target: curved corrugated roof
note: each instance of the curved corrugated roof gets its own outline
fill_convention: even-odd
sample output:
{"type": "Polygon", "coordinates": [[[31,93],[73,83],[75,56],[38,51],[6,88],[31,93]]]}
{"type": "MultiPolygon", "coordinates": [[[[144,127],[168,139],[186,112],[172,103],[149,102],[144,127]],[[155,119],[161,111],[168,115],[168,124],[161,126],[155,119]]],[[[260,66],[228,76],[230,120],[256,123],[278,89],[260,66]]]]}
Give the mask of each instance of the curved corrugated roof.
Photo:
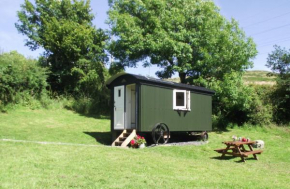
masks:
{"type": "Polygon", "coordinates": [[[210,94],[212,95],[215,94],[215,91],[202,87],[195,86],[186,84],[178,83],[175,82],[158,79],[153,78],[140,75],[131,74],[125,73],[120,73],[113,76],[105,82],[106,86],[110,86],[112,82],[119,78],[120,77],[125,76],[127,75],[132,77],[139,81],[141,84],[144,83],[163,86],[169,87],[175,89],[184,89],[199,92],[210,94]]]}

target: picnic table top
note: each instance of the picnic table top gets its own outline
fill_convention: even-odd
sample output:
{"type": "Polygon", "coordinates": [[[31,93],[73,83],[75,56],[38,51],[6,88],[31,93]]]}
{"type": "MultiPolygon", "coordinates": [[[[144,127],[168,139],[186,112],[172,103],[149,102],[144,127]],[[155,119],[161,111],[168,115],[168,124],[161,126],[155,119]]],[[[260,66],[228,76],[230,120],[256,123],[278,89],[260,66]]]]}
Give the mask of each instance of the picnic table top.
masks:
{"type": "Polygon", "coordinates": [[[244,142],[240,141],[226,141],[222,143],[225,143],[223,144],[230,145],[235,145],[240,146],[238,145],[243,145],[246,144],[244,145],[253,144],[256,142],[254,141],[248,141],[244,142]]]}

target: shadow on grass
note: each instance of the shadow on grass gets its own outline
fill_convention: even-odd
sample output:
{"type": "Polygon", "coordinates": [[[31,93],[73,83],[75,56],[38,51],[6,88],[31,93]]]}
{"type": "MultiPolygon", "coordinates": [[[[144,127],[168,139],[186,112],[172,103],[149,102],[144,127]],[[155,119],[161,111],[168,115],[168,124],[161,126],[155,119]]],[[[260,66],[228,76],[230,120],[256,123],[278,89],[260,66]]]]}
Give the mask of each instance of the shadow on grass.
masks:
{"type": "Polygon", "coordinates": [[[110,116],[103,115],[89,114],[85,114],[81,113],[71,110],[72,111],[81,116],[89,118],[100,119],[110,119],[110,116]]]}
{"type": "Polygon", "coordinates": [[[88,117],[88,118],[103,119],[110,119],[110,116],[108,115],[95,114],[91,113],[83,113],[79,111],[77,111],[71,108],[72,107],[65,106],[64,108],[77,114],[81,116],[88,117]]]}
{"type": "Polygon", "coordinates": [[[211,159],[214,159],[224,161],[233,159],[237,158],[238,161],[235,162],[239,163],[243,163],[243,162],[240,157],[228,156],[223,157],[219,156],[215,156],[217,157],[211,157],[211,159]]]}
{"type": "MultiPolygon", "coordinates": [[[[243,162],[241,158],[240,157],[228,156],[220,157],[222,156],[217,156],[215,157],[211,157],[211,159],[222,160],[222,161],[234,159],[236,158],[238,160],[234,162],[238,163],[246,163],[245,162],[243,162]]],[[[245,160],[246,162],[249,161],[258,161],[253,157],[247,157],[249,158],[245,158],[245,160]]]]}
{"type": "Polygon", "coordinates": [[[111,145],[111,132],[83,132],[83,133],[88,135],[94,138],[96,141],[97,142],[104,145],[111,145]]]}
{"type": "Polygon", "coordinates": [[[214,132],[218,134],[223,134],[225,132],[230,132],[230,130],[226,128],[222,129],[219,129],[215,128],[210,132],[214,132]]]}
{"type": "MultiPolygon", "coordinates": [[[[185,143],[194,143],[192,142],[200,143],[204,142],[201,137],[202,136],[196,135],[189,135],[185,132],[173,132],[171,133],[170,134],[170,138],[166,144],[167,145],[173,144],[174,145],[189,145],[185,143]]],[[[163,145],[163,141],[164,140],[160,139],[161,142],[157,145],[154,142],[152,138],[152,134],[150,133],[142,133],[141,136],[144,136],[146,140],[148,146],[154,147],[155,146],[163,145]]]]}
{"type": "Polygon", "coordinates": [[[82,116],[90,118],[101,119],[110,119],[110,116],[105,115],[101,115],[89,114],[84,114],[76,112],[74,113],[78,113],[81,117],[82,116]]]}

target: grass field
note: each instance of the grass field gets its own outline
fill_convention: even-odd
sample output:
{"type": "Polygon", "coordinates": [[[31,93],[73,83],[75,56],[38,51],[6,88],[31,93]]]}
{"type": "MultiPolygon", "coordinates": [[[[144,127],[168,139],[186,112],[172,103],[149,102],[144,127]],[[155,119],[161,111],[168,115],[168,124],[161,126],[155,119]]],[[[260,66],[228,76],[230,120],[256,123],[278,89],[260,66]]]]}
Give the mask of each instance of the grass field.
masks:
{"type": "Polygon", "coordinates": [[[274,85],[275,83],[275,76],[272,76],[270,77],[266,75],[270,72],[266,71],[246,71],[244,75],[243,76],[243,81],[248,84],[257,84],[274,85]]]}
{"type": "Polygon", "coordinates": [[[46,144],[15,142],[0,140],[0,188],[264,188],[289,188],[290,176],[290,127],[257,127],[235,128],[225,132],[211,132],[208,144],[200,146],[160,146],[141,149],[125,149],[107,146],[110,140],[109,127],[110,121],[106,119],[87,117],[63,109],[55,110],[37,110],[19,109],[5,114],[0,114],[0,139],[8,138],[18,140],[62,142],[77,144],[88,144],[88,146],[46,144]],[[214,149],[224,147],[221,141],[230,140],[232,135],[244,136],[253,139],[260,139],[265,141],[265,148],[258,162],[252,158],[246,160],[246,163],[241,162],[239,158],[228,158],[221,160],[218,153],[214,152],[214,149]]]}
{"type": "MultiPolygon", "coordinates": [[[[255,70],[257,71],[246,71],[243,76],[243,81],[245,84],[249,84],[266,85],[274,85],[276,77],[274,76],[272,76],[270,77],[266,75],[271,72],[266,71],[261,71],[255,70]]],[[[179,83],[180,81],[180,79],[178,78],[170,78],[169,81],[171,81],[179,83]]]]}
{"type": "Polygon", "coordinates": [[[0,138],[18,139],[36,141],[60,142],[71,143],[94,144],[102,144],[107,143],[111,140],[111,136],[109,132],[110,127],[110,123],[108,119],[102,118],[87,117],[64,109],[45,110],[45,109],[36,110],[32,110],[21,108],[6,114],[0,114],[0,138]],[[91,136],[98,136],[97,141],[91,136]]]}

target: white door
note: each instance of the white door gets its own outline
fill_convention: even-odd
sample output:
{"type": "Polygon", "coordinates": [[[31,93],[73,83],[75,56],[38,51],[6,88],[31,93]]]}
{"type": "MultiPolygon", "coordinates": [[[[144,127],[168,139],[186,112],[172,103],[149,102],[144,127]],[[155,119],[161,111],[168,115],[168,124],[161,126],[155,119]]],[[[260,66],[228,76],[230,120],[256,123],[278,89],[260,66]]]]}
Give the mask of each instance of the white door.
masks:
{"type": "Polygon", "coordinates": [[[124,86],[118,86],[114,88],[114,129],[124,129],[124,98],[125,100],[124,93],[124,86]]]}

